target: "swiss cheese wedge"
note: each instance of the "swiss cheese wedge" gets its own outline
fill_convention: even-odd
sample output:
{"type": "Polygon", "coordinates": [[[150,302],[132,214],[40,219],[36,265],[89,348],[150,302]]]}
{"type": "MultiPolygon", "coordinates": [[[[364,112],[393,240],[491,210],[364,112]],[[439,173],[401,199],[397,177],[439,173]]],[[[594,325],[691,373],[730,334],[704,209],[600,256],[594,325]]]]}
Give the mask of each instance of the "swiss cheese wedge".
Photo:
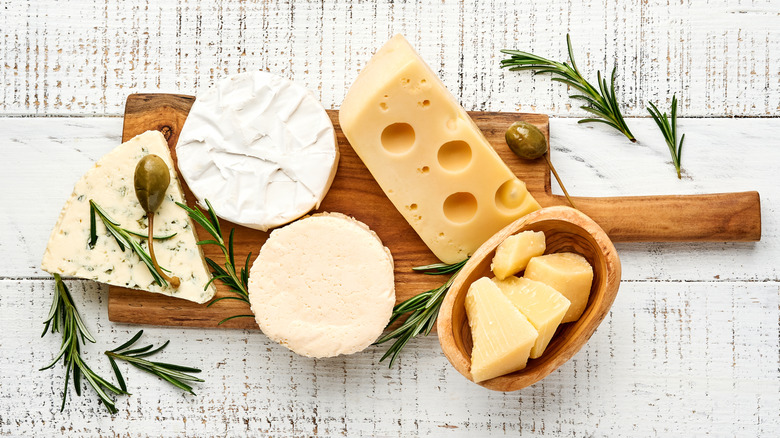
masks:
{"type": "Polygon", "coordinates": [[[540,208],[525,186],[504,163],[472,120],[437,76],[401,35],[396,35],[377,52],[360,73],[344,99],[339,114],[340,125],[349,142],[390,200],[435,255],[445,263],[456,263],[470,255],[491,236],[515,219],[540,208]]]}
{"type": "MultiPolygon", "coordinates": [[[[200,249],[193,225],[185,211],[175,204],[185,202],[165,137],[158,131],[148,131],[122,144],[104,156],[76,183],[73,193],[66,203],[50,236],[42,262],[42,268],[47,272],[93,280],[108,284],[159,293],[200,303],[210,300],[216,294],[213,283],[204,289],[211,277],[200,249]],[[129,247],[122,250],[100,219],[96,218],[97,241],[92,249],[88,244],[90,237],[90,200],[92,200],[123,228],[144,235],[148,232],[145,214],[136,197],[134,189],[134,172],[138,161],[148,154],[155,154],[162,158],[170,169],[170,183],[164,200],[155,215],[155,236],[175,235],[168,239],[155,241],[155,253],[160,266],[170,271],[170,275],[179,277],[182,283],[178,288],[157,286],[147,267],[129,247]]],[[[142,247],[147,248],[146,239],[137,237],[142,247]]]]}

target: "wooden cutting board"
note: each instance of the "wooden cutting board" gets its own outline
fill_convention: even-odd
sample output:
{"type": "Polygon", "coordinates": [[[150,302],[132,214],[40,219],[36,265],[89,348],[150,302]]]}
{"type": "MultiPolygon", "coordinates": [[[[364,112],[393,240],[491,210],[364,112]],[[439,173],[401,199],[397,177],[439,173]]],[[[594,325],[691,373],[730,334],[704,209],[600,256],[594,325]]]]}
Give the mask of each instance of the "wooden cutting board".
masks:
{"type": "MultiPolygon", "coordinates": [[[[760,239],[761,227],[759,196],[757,192],[683,196],[656,196],[597,198],[574,198],[578,208],[596,221],[614,241],[755,241],[760,239]]],[[[378,234],[394,255],[397,302],[402,301],[419,293],[439,286],[446,278],[413,273],[411,267],[433,263],[438,261],[391,203],[352,149],[340,129],[336,110],[328,110],[335,127],[341,156],[337,175],[331,188],[318,211],[335,211],[350,215],[365,223],[378,234]]],[[[233,315],[251,313],[244,303],[233,300],[224,300],[211,307],[161,295],[111,286],[109,290],[109,319],[116,322],[197,327],[216,327],[219,321],[233,315]]],[[[549,137],[548,116],[539,114],[469,112],[471,116],[501,157],[520,179],[525,181],[529,190],[542,206],[567,205],[565,197],[552,195],[550,173],[544,159],[530,161],[517,158],[508,148],[504,140],[504,132],[511,123],[522,120],[535,124],[549,137]]],[[[190,96],[165,94],[135,94],[128,97],[124,116],[123,142],[148,130],[159,130],[166,136],[175,161],[175,145],[194,98],[190,96]]],[[[268,234],[236,225],[235,248],[237,260],[243,260],[250,251],[254,259],[268,234]]],[[[252,318],[238,318],[223,324],[223,328],[258,328],[252,318]]],[[[222,253],[214,246],[208,245],[203,248],[206,256],[222,264],[222,253]]],[[[194,205],[194,197],[180,176],[188,205],[194,205]]],[[[217,297],[231,294],[218,281],[217,297]]],[[[227,233],[235,225],[222,221],[223,232],[227,233]]],[[[209,237],[198,225],[198,234],[201,239],[209,237]]]]}

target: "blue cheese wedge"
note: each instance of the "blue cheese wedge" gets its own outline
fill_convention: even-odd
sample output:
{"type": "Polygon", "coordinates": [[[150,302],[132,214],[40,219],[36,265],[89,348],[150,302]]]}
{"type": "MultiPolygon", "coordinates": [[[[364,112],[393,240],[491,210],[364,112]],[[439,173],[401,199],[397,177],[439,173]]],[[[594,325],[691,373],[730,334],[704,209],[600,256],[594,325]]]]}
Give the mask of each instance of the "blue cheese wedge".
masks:
{"type": "MultiPolygon", "coordinates": [[[[201,303],[211,300],[216,291],[214,285],[204,288],[211,277],[204,260],[193,225],[186,212],[174,203],[185,201],[166,140],[159,131],[148,131],[122,144],[103,157],[76,183],[73,193],[66,203],[52,232],[42,262],[42,269],[47,272],[93,280],[112,285],[153,292],[201,303]],[[136,163],[147,154],[159,155],[169,167],[171,176],[165,199],[155,215],[155,236],[175,234],[171,239],[155,241],[155,254],[161,266],[180,278],[181,284],[177,289],[170,286],[162,287],[156,284],[146,265],[127,247],[123,252],[98,217],[97,222],[98,239],[93,249],[89,247],[90,227],[90,200],[94,200],[110,217],[127,230],[148,234],[145,213],[136,198],[133,181],[136,163]]],[[[147,248],[146,240],[139,238],[143,247],[147,248]]]]}

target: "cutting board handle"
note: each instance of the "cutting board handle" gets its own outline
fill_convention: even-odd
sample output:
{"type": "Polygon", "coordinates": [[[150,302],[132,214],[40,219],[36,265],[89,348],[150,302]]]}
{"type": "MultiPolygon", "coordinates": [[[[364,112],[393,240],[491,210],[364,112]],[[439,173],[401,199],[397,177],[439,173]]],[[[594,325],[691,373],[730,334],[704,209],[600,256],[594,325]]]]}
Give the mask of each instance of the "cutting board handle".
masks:
{"type": "MultiPolygon", "coordinates": [[[[663,196],[613,197],[607,198],[579,197],[572,198],[579,209],[601,225],[613,241],[758,241],[761,237],[761,222],[760,199],[758,191],[697,195],[663,196]]],[[[565,196],[552,196],[559,205],[568,205],[565,196]]]]}

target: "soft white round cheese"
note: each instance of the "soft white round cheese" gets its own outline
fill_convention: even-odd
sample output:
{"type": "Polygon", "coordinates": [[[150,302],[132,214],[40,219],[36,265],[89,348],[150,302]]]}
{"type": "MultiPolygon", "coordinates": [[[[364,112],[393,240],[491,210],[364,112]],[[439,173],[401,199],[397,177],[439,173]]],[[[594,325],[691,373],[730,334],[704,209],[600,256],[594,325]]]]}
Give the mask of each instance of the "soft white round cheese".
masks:
{"type": "Polygon", "coordinates": [[[248,72],[227,77],[208,90],[198,94],[182,129],[176,148],[178,167],[187,184],[201,205],[208,199],[218,216],[232,222],[264,231],[290,222],[317,208],[330,187],[336,172],[339,157],[334,128],[325,110],[311,92],[287,79],[265,72],[248,72]]]}
{"type": "Polygon", "coordinates": [[[267,336],[301,355],[312,357],[329,357],[357,352],[366,348],[378,338],[389,321],[395,301],[395,294],[392,256],[375,233],[363,223],[339,213],[325,213],[304,218],[272,232],[260,251],[250,270],[249,287],[249,299],[258,324],[267,336]]]}

